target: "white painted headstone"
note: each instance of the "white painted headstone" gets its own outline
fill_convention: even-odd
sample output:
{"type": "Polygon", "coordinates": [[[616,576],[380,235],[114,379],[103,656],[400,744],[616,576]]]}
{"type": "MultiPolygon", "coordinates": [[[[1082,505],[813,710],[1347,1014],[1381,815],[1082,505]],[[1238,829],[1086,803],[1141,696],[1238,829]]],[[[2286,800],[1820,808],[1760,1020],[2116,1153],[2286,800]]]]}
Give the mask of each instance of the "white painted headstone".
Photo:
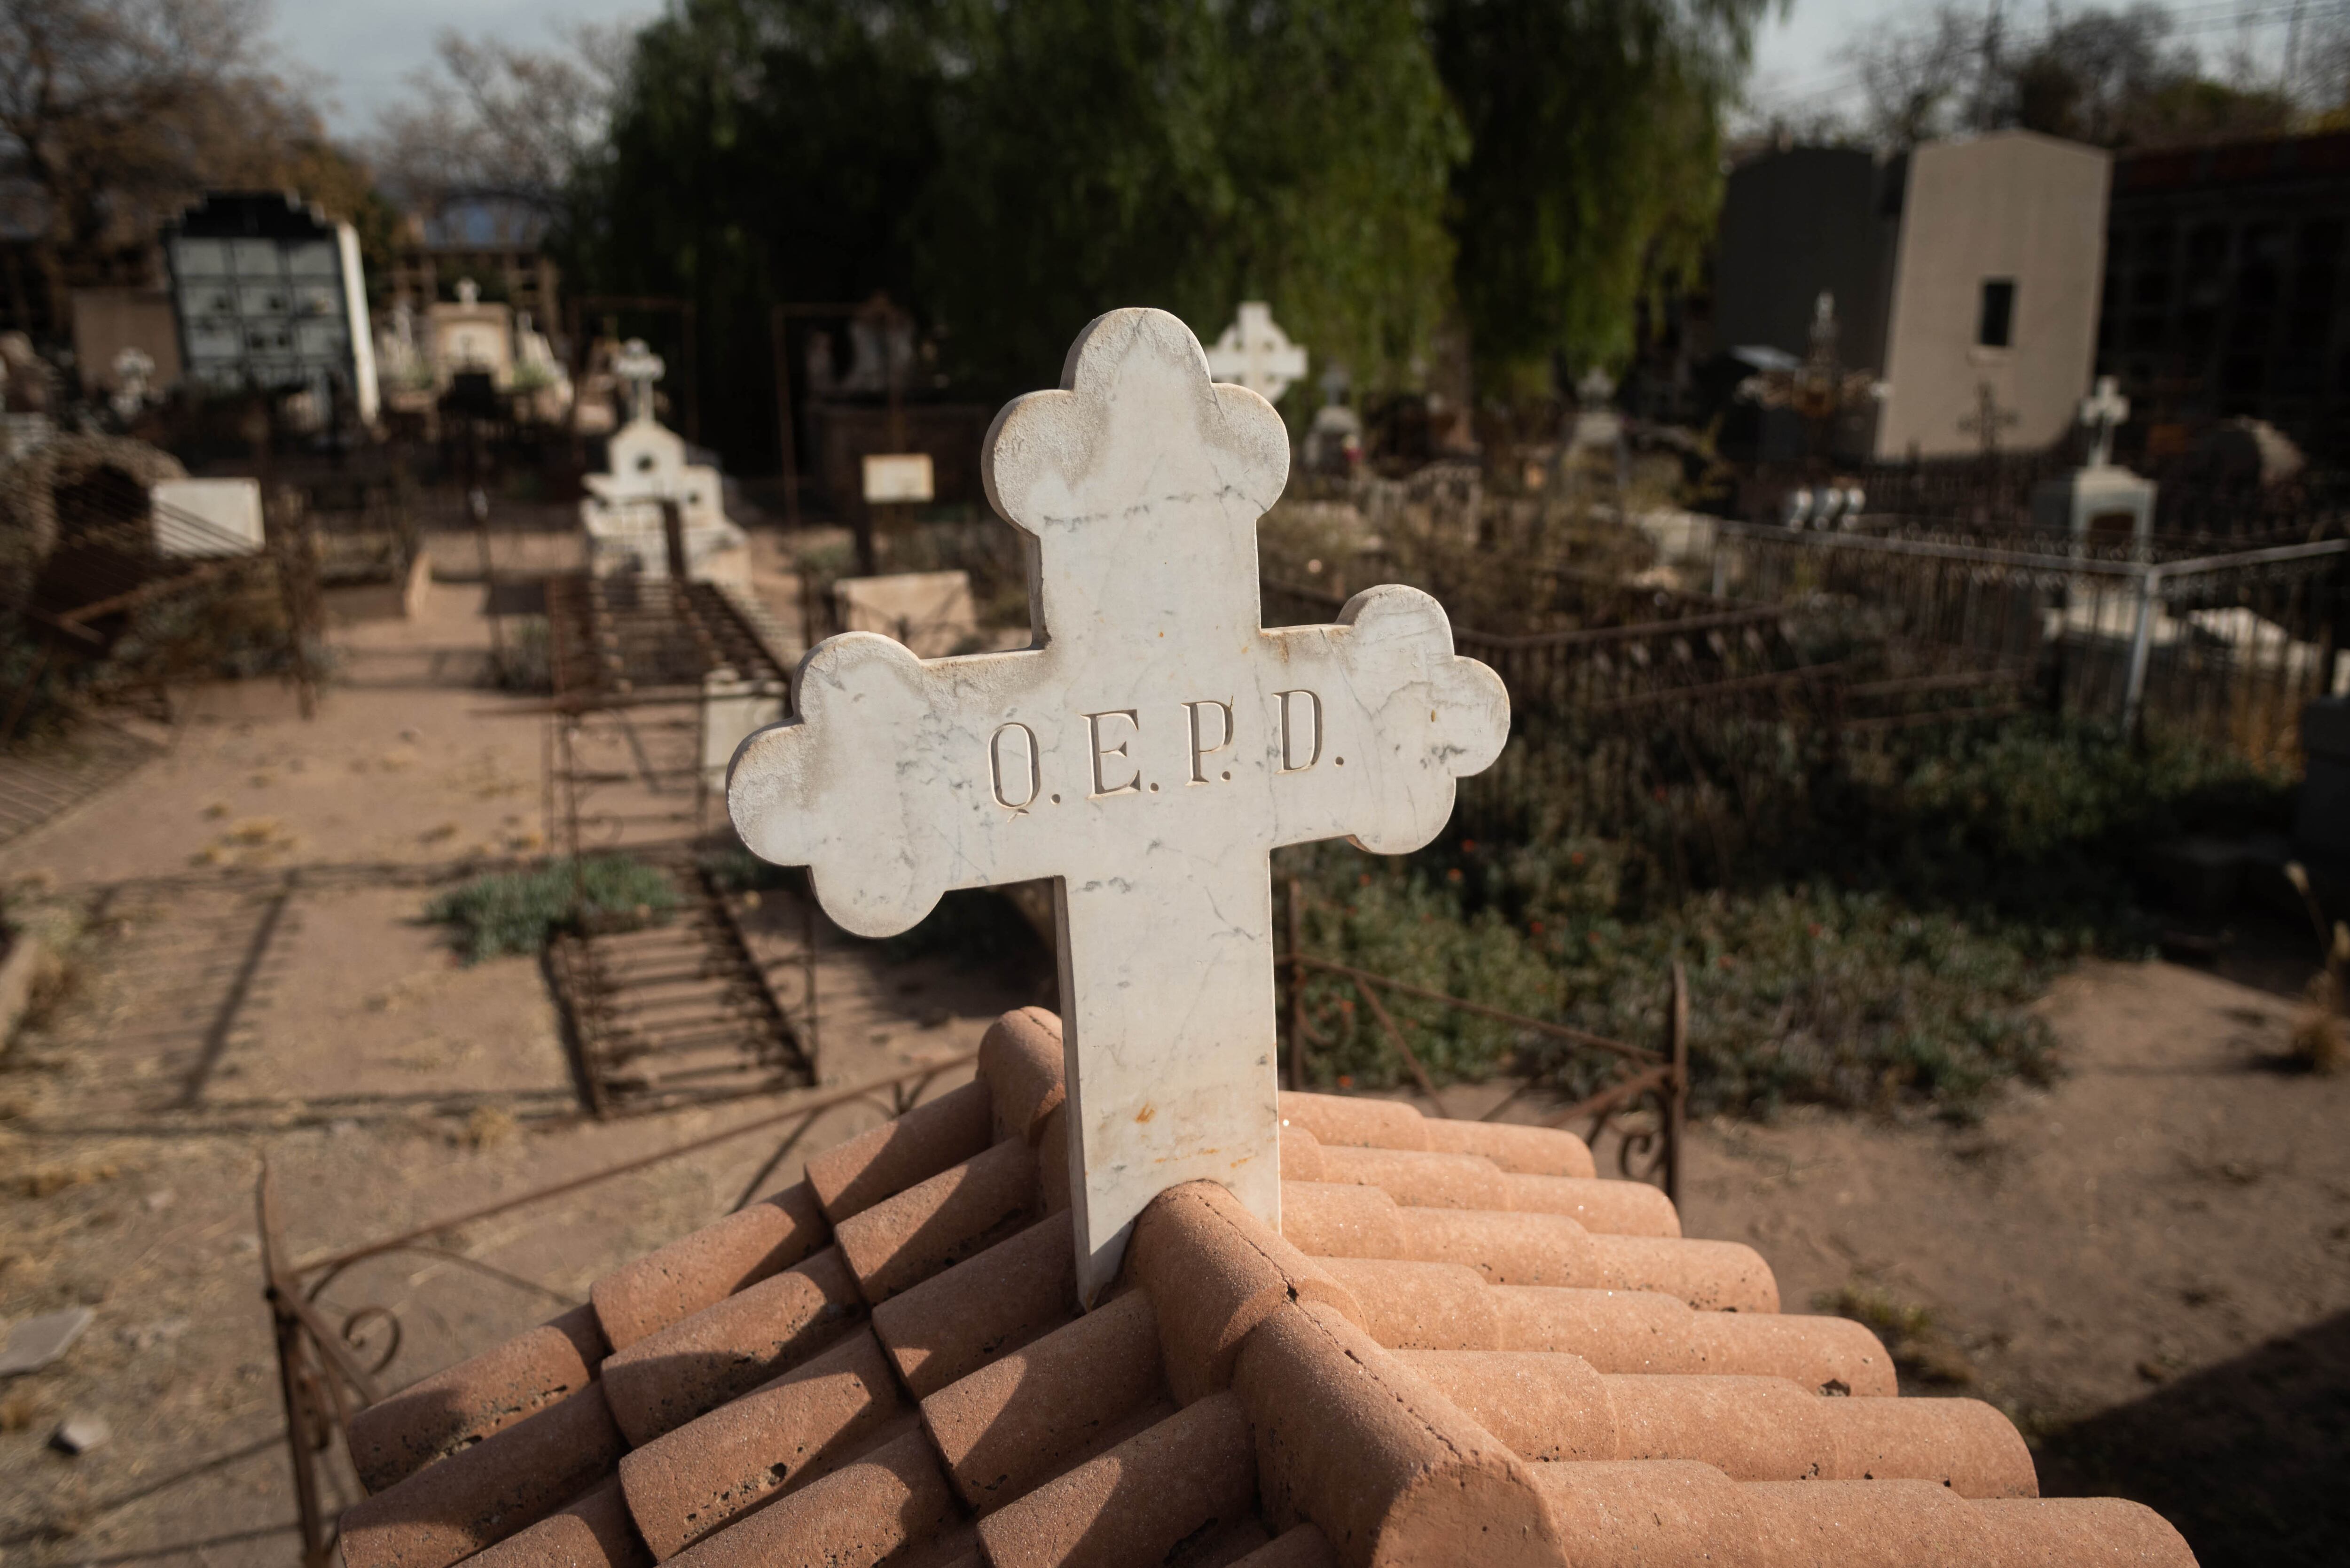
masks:
{"type": "Polygon", "coordinates": [[[1216,377],[1256,392],[1270,401],[1277,401],[1292,383],[1305,377],[1309,361],[1305,347],[1294,344],[1272,317],[1269,304],[1245,301],[1239,306],[1237,319],[1225,329],[1207,354],[1211,371],[1216,377]]]}
{"type": "Polygon", "coordinates": [[[690,463],[684,440],[651,417],[651,386],[663,373],[663,362],[639,339],[630,339],[612,363],[613,373],[628,386],[630,418],[608,441],[608,472],[583,476],[588,494],[581,503],[582,522],[589,539],[591,566],[598,574],[631,570],[651,577],[667,575],[667,549],[663,503],[679,506],[691,576],[698,579],[748,583],[747,535],[724,514],[722,476],[714,467],[690,463]]]}
{"type": "Polygon", "coordinates": [[[999,415],[982,455],[987,495],[998,513],[1030,536],[1033,645],[1024,649],[924,662],[888,638],[850,632],[813,649],[794,678],[795,720],[747,739],[730,770],[730,811],[745,845],[771,862],[806,866],[826,912],[854,933],[886,936],[916,924],[947,890],[1055,877],[1080,1287],[1089,1302],[1112,1280],[1133,1218],[1161,1189],[1195,1178],[1222,1181],[1270,1224],[1280,1217],[1271,848],[1345,835],[1374,853],[1417,849],[1445,827],[1459,778],[1490,765],[1508,734],[1508,696],[1493,672],[1455,654],[1444,609],[1421,591],[1390,585],[1355,595],[1335,626],[1261,628],[1255,523],[1284,490],[1289,458],[1283,421],[1256,392],[1211,382],[1208,359],[1184,324],[1159,310],[1122,309],[1090,323],[1066,358],[1062,389],[1018,398],[999,415]]]}
{"type": "Polygon", "coordinates": [[[613,376],[626,386],[629,422],[652,421],[654,414],[652,385],[665,376],[665,362],[640,338],[629,338],[610,364],[613,376]]]}
{"type": "Polygon", "coordinates": [[[2083,400],[2079,407],[2080,421],[2093,430],[2093,444],[2086,466],[2092,470],[2111,467],[2111,446],[2115,431],[2129,418],[2130,401],[2119,393],[2116,378],[2106,376],[2098,378],[2092,394],[2083,400]]]}

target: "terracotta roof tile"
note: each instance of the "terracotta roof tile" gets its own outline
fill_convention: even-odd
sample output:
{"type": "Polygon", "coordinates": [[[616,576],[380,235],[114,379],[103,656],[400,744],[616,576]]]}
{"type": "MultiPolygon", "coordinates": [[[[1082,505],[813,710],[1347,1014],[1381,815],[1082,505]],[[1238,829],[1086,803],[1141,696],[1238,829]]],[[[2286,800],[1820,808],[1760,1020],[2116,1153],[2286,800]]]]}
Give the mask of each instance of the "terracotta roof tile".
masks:
{"type": "Polygon", "coordinates": [[[1001,1241],[1042,1217],[1037,1152],[1023,1141],[1007,1139],[837,1222],[837,1243],[868,1302],[876,1305],[1001,1241]]]}
{"type": "Polygon", "coordinates": [[[742,1568],[888,1562],[889,1568],[1035,1568],[1137,1563],[1173,1568],[1461,1568],[1493,1563],[1658,1564],[2192,1563],[2174,1532],[2144,1508],[2112,1501],[2041,1502],[2022,1440],[2000,1413],[1975,1401],[1901,1399],[1877,1337],[1846,1320],[1781,1315],[1769,1268],[1747,1247],[1681,1237],[1673,1208],[1650,1188],[1593,1179],[1587,1148],[1565,1133],[1431,1121],[1401,1103],[1283,1095],[1283,1228],[1276,1233],[1221,1187],[1197,1182],[1165,1192],[1137,1219],[1123,1274],[1091,1314],[1077,1314],[1057,1022],[1028,1009],[991,1028],[977,1082],[811,1161],[810,1180],[599,1280],[591,1314],[571,1314],[386,1400],[352,1427],[374,1495],[345,1514],[346,1568],[443,1568],[475,1552],[484,1568],[742,1568]]]}
{"type": "Polygon", "coordinates": [[[589,1293],[606,1338],[614,1350],[624,1350],[634,1343],[809,1256],[831,1241],[830,1227],[805,1181],[693,1232],[596,1281],[589,1293]]]}
{"type": "Polygon", "coordinates": [[[862,1329],[767,1384],[626,1455],[618,1467],[629,1510],[655,1557],[664,1562],[705,1535],[835,1468],[858,1450],[861,1441],[909,1407],[876,1338],[862,1329]]]}
{"type": "Polygon", "coordinates": [[[806,1260],[639,1341],[606,1360],[601,1372],[607,1399],[628,1441],[638,1448],[767,1382],[866,1316],[866,1303],[837,1248],[827,1248],[806,1260]]]}
{"type": "Polygon", "coordinates": [[[353,1505],[342,1517],[341,1551],[346,1568],[445,1568],[560,1510],[608,1477],[626,1447],[598,1385],[587,1387],[353,1505]]]}
{"type": "Polygon", "coordinates": [[[975,1157],[993,1143],[994,1104],[987,1081],[979,1078],[808,1159],[806,1182],[833,1224],[837,1225],[878,1203],[975,1157]]]}
{"type": "Polygon", "coordinates": [[[978,1369],[994,1356],[1014,1350],[1070,1319],[1076,1314],[1074,1241],[1066,1212],[1044,1220],[873,1309],[873,1324],[910,1390],[922,1398],[978,1369]]]}
{"type": "Polygon", "coordinates": [[[534,1525],[474,1555],[469,1562],[476,1568],[650,1568],[655,1561],[636,1531],[616,1477],[534,1525]]]}
{"type": "Polygon", "coordinates": [[[1267,1511],[1281,1525],[1312,1521],[1327,1535],[1343,1561],[1458,1562],[1496,1565],[1561,1563],[1560,1541],[1517,1456],[1331,1307],[1284,1304],[1253,1333],[1235,1366],[1234,1387],[1253,1423],[1267,1511]]]}
{"type": "MultiPolygon", "coordinates": [[[[925,1545],[962,1522],[960,1510],[928,1440],[910,1427],[891,1440],[710,1538],[674,1559],[684,1568],[776,1568],[783,1564],[876,1564],[906,1548],[925,1545]]],[[[960,1546],[944,1560],[962,1554],[960,1546]]]]}
{"type": "Polygon", "coordinates": [[[1258,1479],[1248,1418],[1240,1400],[1226,1393],[1203,1398],[1108,1451],[982,1519],[979,1525],[983,1554],[993,1568],[1118,1568],[1167,1562],[1187,1542],[1209,1541],[1237,1524],[1253,1522],[1258,1479]]]}
{"type": "Polygon", "coordinates": [[[1269,1314],[1287,1302],[1316,1302],[1331,1305],[1349,1319],[1360,1319],[1361,1310],[1346,1288],[1282,1236],[1255,1221],[1228,1189],[1205,1182],[1188,1184],[1165,1194],[1139,1218],[1128,1251],[1128,1273],[1159,1303],[1160,1334],[1167,1347],[1169,1381],[1177,1398],[1188,1402],[1228,1386],[1243,1343],[1269,1314]]]}
{"type": "Polygon", "coordinates": [[[1064,1049],[1059,1018],[1045,1009],[1032,1007],[1003,1014],[983,1034],[979,1055],[979,1074],[989,1088],[993,1112],[993,1138],[1017,1137],[1035,1145],[1040,1137],[1045,1119],[1066,1101],[1064,1049]]]}
{"type": "Polygon", "coordinates": [[[1482,1155],[1511,1173],[1584,1179],[1595,1179],[1596,1172],[1591,1152],[1583,1138],[1561,1129],[1429,1117],[1423,1124],[1430,1149],[1482,1155]]]}
{"type": "Polygon", "coordinates": [[[1316,1527],[1309,1523],[1291,1529],[1241,1560],[1233,1568],[1338,1568],[1338,1559],[1327,1540],[1316,1527]]]}
{"type": "Polygon", "coordinates": [[[577,1307],[539,1327],[418,1383],[356,1414],[348,1424],[349,1451],[359,1479],[370,1492],[383,1490],[434,1460],[448,1457],[581,1389],[595,1378],[607,1347],[591,1308],[577,1307]]]}
{"type": "Polygon", "coordinates": [[[1042,1483],[1137,1408],[1168,1396],[1160,1359],[1159,1325],[1148,1293],[1135,1291],[991,1363],[921,1401],[921,1417],[963,1502],[983,1514],[1042,1483]]]}

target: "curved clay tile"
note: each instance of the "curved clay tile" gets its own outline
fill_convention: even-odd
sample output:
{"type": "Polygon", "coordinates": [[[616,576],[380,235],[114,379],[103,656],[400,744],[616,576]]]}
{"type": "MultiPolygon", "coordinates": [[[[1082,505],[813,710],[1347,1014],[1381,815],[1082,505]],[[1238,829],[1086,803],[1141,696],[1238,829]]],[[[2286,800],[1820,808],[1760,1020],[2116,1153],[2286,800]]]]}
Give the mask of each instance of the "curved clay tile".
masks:
{"type": "Polygon", "coordinates": [[[344,1516],[344,1568],[625,1568],[882,1564],[891,1568],[1061,1568],[1132,1563],[1175,1568],[1482,1568],[1485,1563],[1848,1565],[2192,1563],[2177,1534],[2147,1510],[2111,1500],[2041,1501],[2022,1438],[1998,1411],[1973,1400],[1900,1398],[1884,1345],[1859,1323],[1778,1314],[1776,1282],[1751,1248],[1679,1236],[1678,1215],[1653,1188],[1593,1178],[1587,1147],[1564,1132],[1429,1120],[1400,1102],[1284,1095],[1281,1229],[1210,1182],[1164,1191],[1135,1220],[1123,1272],[1091,1314],[1078,1314],[1057,1021],[1031,1008],[991,1028],[979,1080],[811,1161],[811,1179],[604,1277],[579,1310],[404,1390],[351,1423],[352,1452],[377,1493],[344,1516]]]}

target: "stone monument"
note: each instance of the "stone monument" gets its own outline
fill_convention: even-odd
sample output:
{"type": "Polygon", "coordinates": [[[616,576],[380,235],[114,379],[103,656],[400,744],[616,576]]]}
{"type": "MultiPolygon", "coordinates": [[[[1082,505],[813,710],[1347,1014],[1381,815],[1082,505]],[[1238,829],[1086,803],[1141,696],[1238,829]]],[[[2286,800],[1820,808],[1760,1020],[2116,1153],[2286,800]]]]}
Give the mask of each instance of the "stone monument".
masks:
{"type": "Polygon", "coordinates": [[[447,393],[459,373],[486,374],[495,390],[505,391],[513,386],[513,311],[507,304],[482,302],[478,286],[469,277],[457,282],[455,302],[435,302],[429,308],[431,358],[437,392],[447,393]]]}
{"type": "Polygon", "coordinates": [[[1351,390],[1350,379],[1343,367],[1333,366],[1319,380],[1326,400],[1324,406],[1316,410],[1305,441],[1304,465],[1307,472],[1339,476],[1350,475],[1360,465],[1364,453],[1362,420],[1347,400],[1351,390]]]}
{"type": "Polygon", "coordinates": [[[1270,402],[1277,402],[1291,384],[1305,377],[1309,361],[1305,348],[1293,343],[1272,317],[1269,304],[1252,301],[1240,304],[1236,321],[1227,327],[1207,353],[1211,373],[1257,393],[1270,402]]]}
{"type": "Polygon", "coordinates": [[[673,506],[679,514],[689,577],[749,587],[748,537],[724,514],[721,477],[715,467],[688,463],[685,441],[654,419],[652,386],[664,374],[664,362],[639,339],[630,339],[612,363],[612,372],[626,389],[627,421],[608,441],[608,472],[583,477],[589,494],[581,501],[581,520],[588,537],[590,567],[600,576],[632,571],[652,578],[669,575],[666,511],[673,506]]]}
{"type": "Polygon", "coordinates": [[[2102,377],[2079,406],[2079,421],[2092,431],[2092,443],[2086,464],[2072,472],[2041,483],[2033,493],[2033,524],[2045,531],[2069,533],[2075,541],[2128,538],[2140,554],[2150,545],[2158,489],[2156,483],[2110,462],[2113,432],[2128,419],[2130,406],[2112,377],[2102,377]]]}
{"type": "Polygon", "coordinates": [[[845,633],[811,650],[794,676],[794,721],[749,737],[729,775],[730,813],[745,845],[768,861],[808,867],[816,899],[847,930],[878,938],[915,925],[947,890],[1054,878],[1080,1294],[1091,1303],[1114,1277],[1133,1218],[1159,1191],[1196,1178],[1220,1181],[1270,1225],[1279,1220],[1274,947],[1268,853],[1276,846],[1344,836],[1373,853],[1402,854],[1428,843],[1450,820],[1457,779],[1489,766],[1507,739],[1508,696],[1493,672],[1455,654],[1446,613],[1429,595],[1395,585],[1357,593],[1333,626],[1261,628],[1255,523],[1284,489],[1290,455],[1283,421],[1257,392],[1211,381],[1210,361],[1183,323],[1156,309],[1124,309],[1089,323],[1067,357],[1061,389],[1019,397],[998,415],[981,456],[986,493],[995,511],[1028,536],[1033,642],[1022,649],[925,662],[887,637],[845,633]]]}

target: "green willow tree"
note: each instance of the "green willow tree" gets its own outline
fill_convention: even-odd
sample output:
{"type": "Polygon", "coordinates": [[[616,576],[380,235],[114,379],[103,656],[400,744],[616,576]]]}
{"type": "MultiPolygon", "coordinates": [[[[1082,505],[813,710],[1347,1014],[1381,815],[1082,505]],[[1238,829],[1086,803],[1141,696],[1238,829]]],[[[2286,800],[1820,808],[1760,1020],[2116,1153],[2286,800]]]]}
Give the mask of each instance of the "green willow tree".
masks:
{"type": "Polygon", "coordinates": [[[1211,339],[1243,298],[1264,298],[1320,363],[1345,361],[1365,383],[1395,384],[1407,377],[1443,308],[1451,252],[1441,217],[1448,172],[1464,146],[1425,47],[1414,0],[1267,0],[1242,6],[1213,0],[1029,0],[1014,5],[972,5],[957,41],[969,72],[941,97],[942,163],[917,235],[929,286],[965,367],[1050,381],[1075,327],[1107,307],[1149,303],[1173,311],[1211,339]]]}
{"type": "MultiPolygon", "coordinates": [[[[1321,365],[1346,362],[1362,387],[1398,387],[1419,377],[1439,323],[1457,311],[1503,392],[1548,389],[1542,370],[1622,355],[1643,288],[1704,243],[1718,192],[1718,115],[1764,0],[683,0],[639,35],[604,149],[576,181],[565,248],[576,286],[589,292],[687,295],[698,303],[704,437],[747,465],[775,451],[767,310],[778,301],[856,300],[885,288],[935,332],[957,384],[976,400],[1052,382],[1076,327],[1107,307],[1145,303],[1170,309],[1211,338],[1243,298],[1265,298],[1321,365]]],[[[1315,400],[1309,387],[1291,394],[1294,416],[1315,400]]]]}
{"type": "Polygon", "coordinates": [[[1632,348],[1638,303],[1695,272],[1710,245],[1721,195],[1721,112],[1748,65],[1754,29],[1771,0],[1434,0],[1430,30],[1435,58],[1470,137],[1471,153],[1453,174],[1451,229],[1457,244],[1456,290],[1486,397],[1541,396],[1592,363],[1619,364],[1632,348]]]}

